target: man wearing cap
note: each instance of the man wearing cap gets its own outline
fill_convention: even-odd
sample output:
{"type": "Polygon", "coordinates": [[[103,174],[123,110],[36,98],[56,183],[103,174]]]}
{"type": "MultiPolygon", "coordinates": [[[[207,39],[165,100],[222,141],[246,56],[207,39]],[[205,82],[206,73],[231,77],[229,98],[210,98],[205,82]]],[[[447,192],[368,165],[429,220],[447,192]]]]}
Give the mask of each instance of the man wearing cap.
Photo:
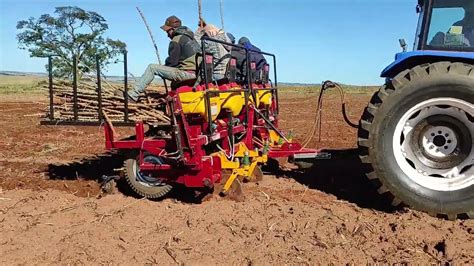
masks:
{"type": "Polygon", "coordinates": [[[142,76],[137,81],[133,89],[129,91],[129,98],[133,101],[137,101],[138,97],[153,80],[155,75],[159,76],[174,83],[186,80],[191,80],[196,78],[196,54],[201,51],[199,44],[194,38],[194,34],[189,28],[182,26],[181,21],[177,16],[171,16],[166,19],[165,25],[161,26],[161,29],[165,31],[171,40],[168,51],[168,57],[165,62],[165,65],[153,64],[149,65],[142,76]]]}

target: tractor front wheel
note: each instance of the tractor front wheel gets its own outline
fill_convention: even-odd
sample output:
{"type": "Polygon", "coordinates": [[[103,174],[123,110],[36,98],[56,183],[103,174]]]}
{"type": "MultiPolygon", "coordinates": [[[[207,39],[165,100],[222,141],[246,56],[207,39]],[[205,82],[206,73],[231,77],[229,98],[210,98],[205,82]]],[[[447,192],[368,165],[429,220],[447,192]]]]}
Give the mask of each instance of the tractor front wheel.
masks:
{"type": "Polygon", "coordinates": [[[416,209],[435,215],[440,215],[453,219],[464,217],[474,218],[474,70],[474,66],[462,63],[439,62],[423,65],[404,71],[388,82],[372,98],[360,122],[358,141],[362,162],[367,165],[368,176],[376,185],[380,194],[387,194],[391,197],[393,205],[404,203],[416,209]]]}

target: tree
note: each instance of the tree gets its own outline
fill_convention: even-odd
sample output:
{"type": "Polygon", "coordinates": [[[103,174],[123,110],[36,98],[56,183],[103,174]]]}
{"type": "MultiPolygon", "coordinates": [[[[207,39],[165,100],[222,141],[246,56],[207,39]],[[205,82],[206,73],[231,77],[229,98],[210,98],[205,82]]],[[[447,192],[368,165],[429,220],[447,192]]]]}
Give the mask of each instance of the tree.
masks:
{"type": "Polygon", "coordinates": [[[38,19],[31,17],[27,20],[22,20],[17,23],[17,28],[20,32],[17,35],[20,49],[28,50],[31,57],[40,57],[53,56],[53,63],[54,75],[58,77],[66,77],[72,75],[73,63],[73,57],[76,56],[79,76],[86,73],[95,71],[96,65],[96,54],[101,58],[101,68],[106,66],[112,62],[121,53],[125,51],[126,47],[125,43],[118,40],[112,40],[103,36],[108,28],[106,21],[102,16],[95,12],[90,11],[86,11],[78,7],[65,6],[67,7],[56,7],[53,15],[47,14],[41,15],[38,19]]]}

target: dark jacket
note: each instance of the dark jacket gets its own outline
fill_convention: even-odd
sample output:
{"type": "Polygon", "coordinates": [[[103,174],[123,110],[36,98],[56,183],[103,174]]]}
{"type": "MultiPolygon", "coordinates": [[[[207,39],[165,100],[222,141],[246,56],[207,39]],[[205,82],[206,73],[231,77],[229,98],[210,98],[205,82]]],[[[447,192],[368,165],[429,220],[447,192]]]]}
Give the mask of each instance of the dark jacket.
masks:
{"type": "MultiPolygon", "coordinates": [[[[256,62],[256,69],[260,71],[267,62],[265,58],[262,54],[258,53],[250,52],[250,61],[252,62],[256,62]]],[[[258,52],[262,52],[261,51],[260,49],[249,42],[248,42],[244,44],[244,47],[258,52]]]]}
{"type": "Polygon", "coordinates": [[[231,51],[231,56],[235,58],[236,58],[237,72],[238,75],[243,76],[245,75],[245,71],[246,67],[245,63],[246,61],[246,57],[245,50],[241,48],[233,47],[231,51]]]}
{"type": "Polygon", "coordinates": [[[171,67],[175,67],[181,70],[190,71],[196,71],[196,54],[200,52],[200,46],[194,38],[193,32],[189,28],[182,26],[176,29],[173,35],[173,37],[169,45],[168,55],[169,55],[165,62],[165,65],[171,67]]]}
{"type": "MultiPolygon", "coordinates": [[[[238,75],[243,76],[247,75],[246,74],[246,70],[247,66],[246,55],[245,49],[241,48],[234,48],[236,47],[232,48],[231,56],[236,58],[237,64],[237,69],[238,75]]],[[[250,52],[249,54],[250,62],[255,62],[256,64],[256,69],[260,71],[267,62],[263,55],[258,53],[250,52]]],[[[242,45],[246,48],[249,49],[256,51],[261,51],[260,49],[253,45],[249,42],[247,42],[242,45]]]]}

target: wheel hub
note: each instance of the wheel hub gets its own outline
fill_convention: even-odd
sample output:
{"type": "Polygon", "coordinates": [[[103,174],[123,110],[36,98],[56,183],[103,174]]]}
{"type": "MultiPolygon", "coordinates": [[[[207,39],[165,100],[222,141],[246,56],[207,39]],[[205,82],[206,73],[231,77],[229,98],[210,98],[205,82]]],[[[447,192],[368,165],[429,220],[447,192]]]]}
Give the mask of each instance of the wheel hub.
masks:
{"type": "Polygon", "coordinates": [[[438,191],[456,191],[474,185],[474,150],[473,146],[474,132],[474,105],[463,100],[451,98],[434,98],[420,103],[408,110],[400,119],[395,129],[393,141],[393,149],[397,164],[408,177],[421,186],[438,191]]]}
{"type": "Polygon", "coordinates": [[[430,156],[437,158],[444,158],[448,156],[454,152],[458,144],[457,136],[451,128],[444,126],[436,126],[427,130],[423,136],[422,141],[424,152],[430,156]]]}
{"type": "MultiPolygon", "coordinates": [[[[135,165],[135,168],[137,181],[141,183],[142,185],[152,187],[161,186],[165,185],[162,178],[157,177],[153,176],[148,173],[145,173],[140,170],[137,162],[135,165]]],[[[154,164],[159,165],[163,164],[162,160],[158,157],[149,155],[151,156],[145,156],[144,161],[146,162],[154,164]]]]}

